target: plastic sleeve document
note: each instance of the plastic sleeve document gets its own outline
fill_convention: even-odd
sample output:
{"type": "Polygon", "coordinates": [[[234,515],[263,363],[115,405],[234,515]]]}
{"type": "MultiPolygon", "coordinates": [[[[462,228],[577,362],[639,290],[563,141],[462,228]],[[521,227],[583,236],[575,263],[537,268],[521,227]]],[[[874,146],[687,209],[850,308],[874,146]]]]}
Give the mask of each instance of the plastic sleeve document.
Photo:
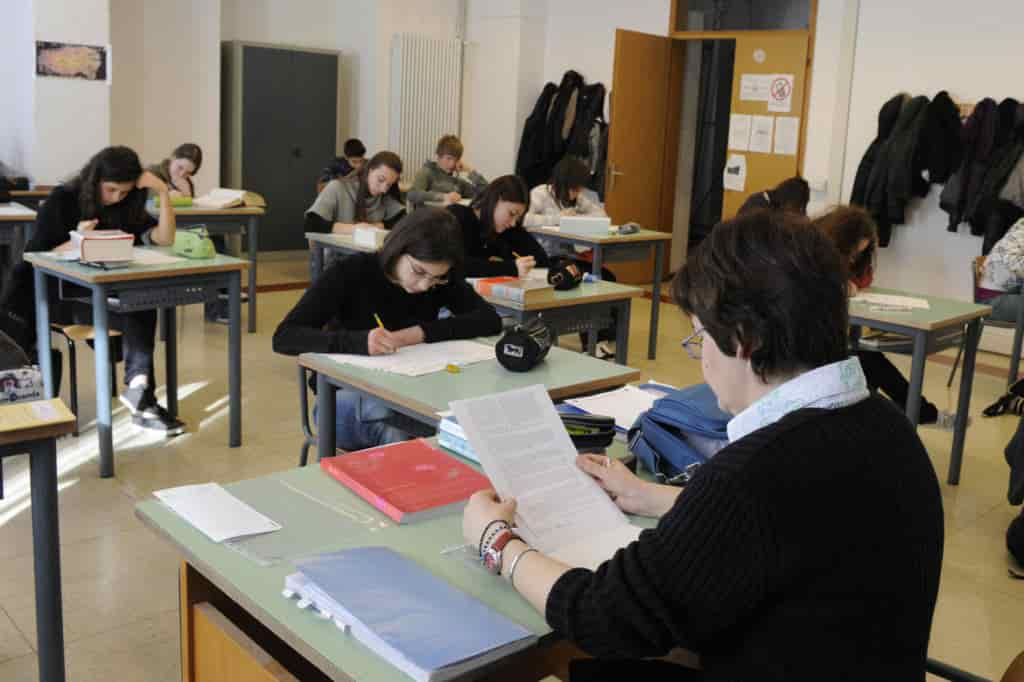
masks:
{"type": "Polygon", "coordinates": [[[500,496],[517,500],[517,526],[524,539],[542,552],[569,565],[593,569],[639,536],[640,528],[633,526],[598,484],[576,466],[576,451],[544,387],[537,385],[475,399],[451,402],[451,406],[481,464],[500,496]]]}

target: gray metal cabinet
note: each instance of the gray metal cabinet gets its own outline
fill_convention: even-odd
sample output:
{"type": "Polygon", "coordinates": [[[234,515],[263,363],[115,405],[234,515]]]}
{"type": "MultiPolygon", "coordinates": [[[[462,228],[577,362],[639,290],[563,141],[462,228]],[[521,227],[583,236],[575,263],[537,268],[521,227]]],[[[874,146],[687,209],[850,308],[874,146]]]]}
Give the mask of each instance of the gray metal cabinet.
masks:
{"type": "Polygon", "coordinates": [[[316,198],[315,186],[318,173],[336,153],[338,139],[339,53],[226,40],[222,45],[222,175],[225,186],[246,189],[263,195],[267,202],[267,212],[261,223],[259,241],[260,251],[306,249],[303,231],[304,213],[316,198]]]}

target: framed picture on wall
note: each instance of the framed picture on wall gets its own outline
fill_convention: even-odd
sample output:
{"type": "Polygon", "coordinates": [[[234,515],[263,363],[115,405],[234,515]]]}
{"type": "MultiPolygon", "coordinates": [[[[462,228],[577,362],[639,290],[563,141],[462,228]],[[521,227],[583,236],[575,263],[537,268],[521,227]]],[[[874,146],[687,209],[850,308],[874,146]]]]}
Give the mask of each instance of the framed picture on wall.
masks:
{"type": "Polygon", "coordinates": [[[109,46],[96,46],[45,41],[36,41],[36,76],[66,78],[109,82],[110,69],[109,60],[109,46]]]}

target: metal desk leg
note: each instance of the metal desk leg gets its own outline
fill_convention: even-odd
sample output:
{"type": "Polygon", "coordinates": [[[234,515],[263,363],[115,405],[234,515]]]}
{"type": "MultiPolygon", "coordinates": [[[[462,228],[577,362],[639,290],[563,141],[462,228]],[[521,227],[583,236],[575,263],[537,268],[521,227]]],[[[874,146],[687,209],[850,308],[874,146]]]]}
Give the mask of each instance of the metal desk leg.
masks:
{"type": "MultiPolygon", "coordinates": [[[[241,274],[238,270],[230,274],[229,283],[229,345],[228,349],[229,383],[229,414],[230,424],[229,447],[237,447],[241,445],[241,296],[241,274]]],[[[253,290],[250,294],[250,316],[252,309],[252,303],[255,297],[253,290]]],[[[250,317],[250,325],[254,318],[250,317]]]]}
{"type": "Polygon", "coordinates": [[[951,486],[959,483],[967,425],[969,407],[975,367],[976,354],[981,330],[980,320],[976,318],[969,323],[967,327],[959,393],[954,429],[954,436],[947,481],[951,486]]]}
{"type": "Polygon", "coordinates": [[[599,244],[595,244],[592,250],[592,275],[598,280],[602,280],[603,258],[603,247],[599,244]]]}
{"type": "Polygon", "coordinates": [[[257,320],[257,265],[259,216],[250,216],[247,224],[248,240],[248,252],[250,264],[248,275],[248,293],[249,297],[248,308],[248,332],[253,334],[256,330],[257,320]]]}
{"type": "Polygon", "coordinates": [[[38,268],[34,268],[34,280],[38,361],[44,380],[45,398],[56,398],[58,388],[54,384],[54,377],[52,364],[50,322],[48,300],[47,275],[38,268]]]}
{"type": "Polygon", "coordinates": [[[62,682],[65,678],[60,559],[56,445],[53,438],[32,443],[30,454],[30,483],[31,489],[33,546],[39,679],[45,682],[62,682]]]}
{"type": "Polygon", "coordinates": [[[24,223],[18,223],[13,225],[12,230],[12,240],[9,246],[9,264],[12,270],[22,259],[25,247],[28,224],[24,223]]]}
{"type": "Polygon", "coordinates": [[[628,352],[631,306],[631,299],[627,299],[616,306],[617,310],[616,341],[616,355],[615,360],[617,364],[624,365],[628,364],[628,352]]]}
{"type": "Polygon", "coordinates": [[[317,428],[318,432],[317,453],[318,461],[326,457],[334,456],[336,439],[336,394],[337,388],[328,381],[324,374],[318,372],[317,377],[317,428]]]}
{"type": "Polygon", "coordinates": [[[919,416],[926,356],[926,351],[928,332],[924,331],[914,333],[914,341],[912,365],[908,395],[906,406],[906,415],[915,429],[919,422],[919,416]]]}
{"type": "Polygon", "coordinates": [[[652,283],[651,311],[649,335],[648,358],[652,360],[656,358],[657,347],[661,281],[663,276],[664,260],[664,241],[654,242],[654,255],[655,259],[654,270],[654,279],[652,283]]]}
{"type": "Polygon", "coordinates": [[[1019,367],[1022,342],[1024,339],[1024,335],[1021,331],[1024,327],[1024,306],[1018,306],[1018,311],[1013,340],[1008,379],[1007,385],[1010,386],[1016,382],[1019,375],[1019,367]]]}
{"type": "Polygon", "coordinates": [[[177,344],[176,307],[169,307],[161,310],[162,332],[165,344],[165,378],[167,394],[167,410],[172,418],[178,418],[178,389],[177,344]]]}
{"type": "Polygon", "coordinates": [[[319,275],[323,270],[324,266],[324,247],[318,243],[314,242],[310,242],[309,246],[310,250],[310,274],[311,282],[316,280],[319,275]]]}
{"type": "Polygon", "coordinates": [[[112,434],[111,383],[111,362],[107,300],[107,290],[101,285],[92,285],[92,311],[93,315],[96,386],[97,431],[99,445],[99,456],[100,475],[103,478],[113,477],[114,473],[112,434]]]}

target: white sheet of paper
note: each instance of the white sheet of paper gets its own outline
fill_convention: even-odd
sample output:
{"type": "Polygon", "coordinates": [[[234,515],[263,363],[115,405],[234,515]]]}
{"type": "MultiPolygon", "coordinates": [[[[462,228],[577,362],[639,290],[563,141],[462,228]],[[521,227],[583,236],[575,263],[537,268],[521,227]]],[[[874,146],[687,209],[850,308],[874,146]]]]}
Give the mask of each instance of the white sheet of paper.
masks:
{"type": "Polygon", "coordinates": [[[184,258],[167,254],[146,248],[134,247],[132,259],[134,264],[139,265],[161,265],[170,264],[183,261],[184,258]]]}
{"type": "Polygon", "coordinates": [[[752,120],[751,133],[749,147],[749,151],[763,153],[771,153],[773,140],[774,116],[753,115],[752,120]]]}
{"type": "Polygon", "coordinates": [[[425,343],[404,347],[390,355],[370,356],[351,354],[333,354],[327,356],[341,363],[408,376],[419,376],[445,370],[448,364],[464,366],[495,359],[494,347],[473,341],[457,340],[429,344],[425,343]]]}
{"type": "Polygon", "coordinates": [[[570,405],[577,407],[588,413],[613,417],[618,428],[628,430],[633,424],[641,413],[650,409],[653,403],[659,396],[632,385],[628,385],[618,389],[581,398],[571,399],[564,401],[570,405]]]}
{"type": "Polygon", "coordinates": [[[281,530],[281,526],[232,495],[216,482],[203,484],[189,485],[155,491],[154,496],[211,540],[218,543],[229,539],[281,530]]]}
{"type": "Polygon", "coordinates": [[[799,117],[783,116],[777,116],[775,122],[774,154],[789,155],[793,156],[797,154],[799,134],[799,117]]]}
{"type": "Polygon", "coordinates": [[[746,157],[741,154],[730,154],[727,160],[725,168],[723,172],[723,184],[725,189],[740,192],[745,191],[745,184],[747,171],[746,164],[746,157]]]}
{"type": "Polygon", "coordinates": [[[538,281],[547,282],[548,272],[548,268],[533,268],[528,275],[528,280],[533,280],[538,281]]]}
{"type": "Polygon", "coordinates": [[[861,292],[849,300],[854,303],[882,306],[883,307],[914,309],[921,309],[926,310],[930,309],[930,303],[925,299],[895,295],[865,292],[861,292]]]}
{"type": "Polygon", "coordinates": [[[501,497],[514,497],[517,501],[516,523],[523,536],[531,545],[569,565],[594,568],[639,535],[640,529],[633,526],[604,491],[575,465],[576,451],[544,387],[534,386],[469,400],[453,401],[451,406],[483,468],[501,497]]]}
{"type": "Polygon", "coordinates": [[[728,141],[728,149],[740,151],[748,151],[751,128],[751,115],[745,114],[731,114],[728,141]]]}
{"type": "Polygon", "coordinates": [[[29,215],[36,215],[36,212],[16,202],[12,202],[8,204],[0,204],[0,216],[29,215]]]}
{"type": "Polygon", "coordinates": [[[795,79],[793,74],[771,74],[770,78],[768,103],[767,107],[768,111],[774,112],[787,113],[791,111],[792,107],[792,99],[795,79]]]}
{"type": "Polygon", "coordinates": [[[740,88],[740,101],[768,101],[770,92],[771,79],[771,75],[767,74],[742,74],[740,88]]]}

